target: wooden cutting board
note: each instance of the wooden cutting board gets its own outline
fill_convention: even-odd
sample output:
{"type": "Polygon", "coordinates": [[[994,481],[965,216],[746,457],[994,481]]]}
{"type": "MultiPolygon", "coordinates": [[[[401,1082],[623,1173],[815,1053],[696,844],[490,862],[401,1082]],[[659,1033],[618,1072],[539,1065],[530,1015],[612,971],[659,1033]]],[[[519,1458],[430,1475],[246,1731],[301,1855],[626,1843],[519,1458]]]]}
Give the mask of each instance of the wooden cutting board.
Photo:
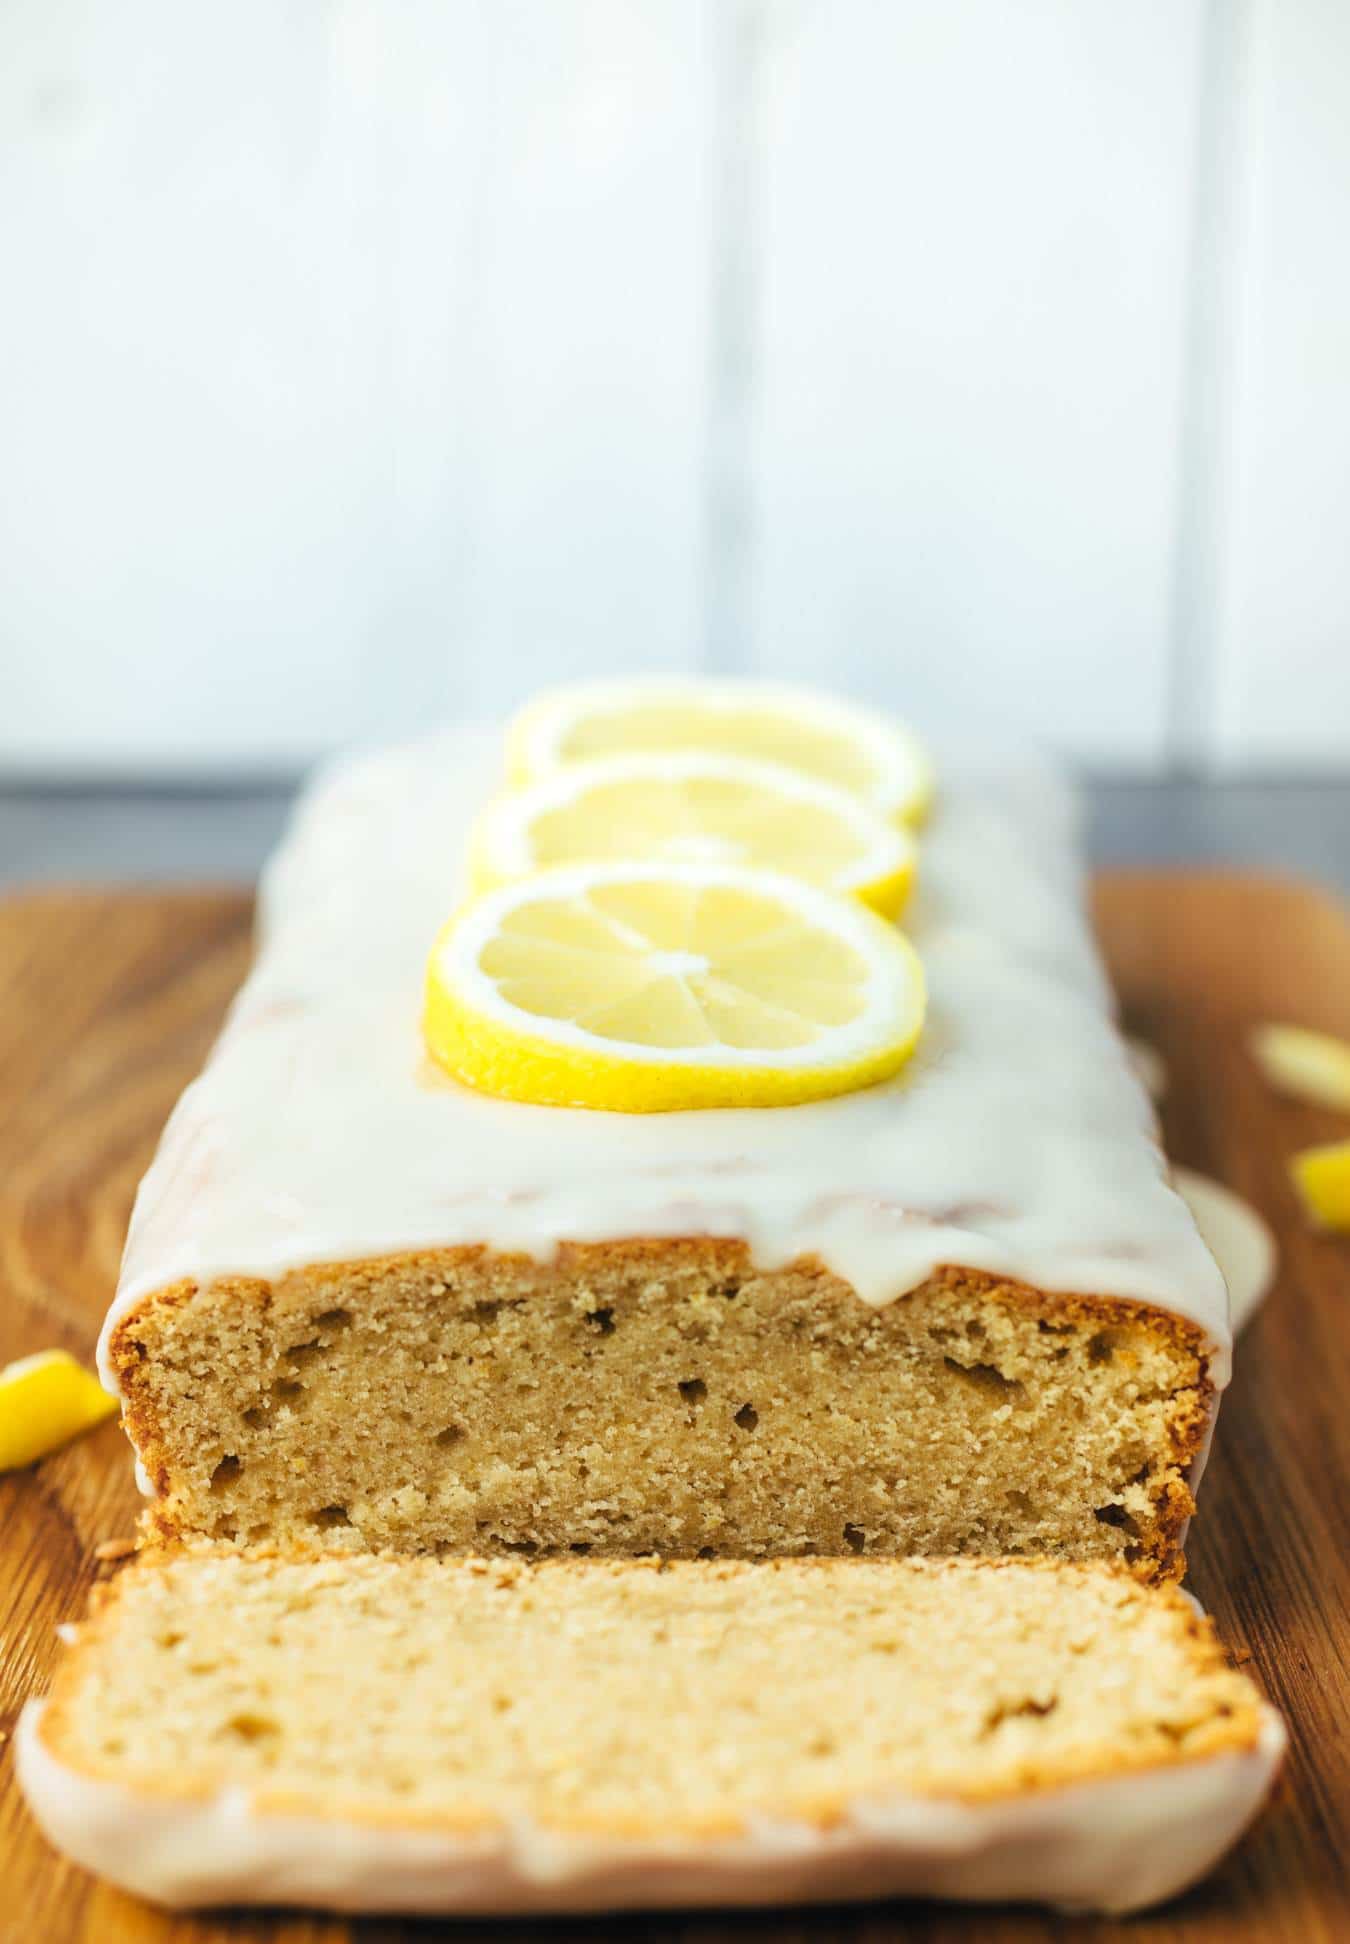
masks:
{"type": "MultiPolygon", "coordinates": [[[[1280,1237],[1282,1268],[1274,1295],[1243,1338],[1191,1546],[1192,1586],[1290,1721],[1293,1749],[1282,1786],[1258,1829],[1213,1880],[1159,1914],[1120,1923],[1020,1912],[901,1906],[808,1913],[620,1918],[546,1925],[476,1921],[440,1929],[460,1940],[566,1939],[740,1941],[924,1939],[930,1944],[1024,1944],[1066,1936],[1154,1944],[1345,1944],[1350,1922],[1350,1244],[1308,1232],[1286,1183],[1285,1158],[1297,1145],[1350,1131],[1343,1118],[1272,1097],[1251,1065],[1243,1041],[1250,1022],[1278,1017],[1350,1035],[1350,926],[1341,907],[1309,887],[1237,877],[1111,874],[1096,887],[1099,925],[1129,1026],[1159,1047],[1171,1074],[1163,1115],[1172,1155],[1229,1183],[1265,1213],[1280,1237]]],[[[132,1194],[175,1096],[199,1066],[249,956],[250,901],[241,893],[42,892],[0,905],[0,1362],[56,1344],[88,1360],[113,1282],[132,1194]]],[[[10,1731],[22,1700],[46,1682],[57,1623],[82,1611],[99,1542],[131,1534],[137,1508],[128,1450],[114,1421],[33,1469],[0,1478],[0,1728],[10,1731]]],[[[243,1938],[254,1944],[393,1944],[429,1928],[292,1916],[170,1918],[97,1883],[53,1855],[28,1821],[0,1747],[0,1940],[8,1944],[194,1944],[243,1938]]]]}

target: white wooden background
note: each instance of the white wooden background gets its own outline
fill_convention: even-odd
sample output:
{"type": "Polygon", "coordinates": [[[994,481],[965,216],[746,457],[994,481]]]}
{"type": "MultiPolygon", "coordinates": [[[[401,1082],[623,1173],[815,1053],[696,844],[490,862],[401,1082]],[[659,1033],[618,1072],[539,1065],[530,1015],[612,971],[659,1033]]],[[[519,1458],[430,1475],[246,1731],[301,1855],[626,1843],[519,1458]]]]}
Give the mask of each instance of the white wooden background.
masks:
{"type": "Polygon", "coordinates": [[[284,768],[340,740],[394,732],[440,713],[494,706],[570,672],[691,665],[828,678],[896,704],[965,697],[1103,767],[1350,768],[1350,4],[1345,0],[208,0],[0,0],[0,769],[16,773],[213,773],[284,768]]]}

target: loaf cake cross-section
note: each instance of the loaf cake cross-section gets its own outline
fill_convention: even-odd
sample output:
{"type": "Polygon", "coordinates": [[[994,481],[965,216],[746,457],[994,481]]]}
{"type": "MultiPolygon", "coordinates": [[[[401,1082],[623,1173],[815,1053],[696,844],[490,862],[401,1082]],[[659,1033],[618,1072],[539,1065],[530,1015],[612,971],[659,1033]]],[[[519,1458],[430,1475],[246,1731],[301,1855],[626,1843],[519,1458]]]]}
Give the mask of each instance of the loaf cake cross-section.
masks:
{"type": "Polygon", "coordinates": [[[336,767],[310,793],[262,889],[258,959],[204,1073],[180,1101],[140,1195],[100,1358],[139,1456],[153,1534],[356,1550],[744,1557],[796,1555],[1028,1554],[1125,1560],[1146,1577],[1174,1576],[1230,1348],[1224,1285],[1167,1175],[1148,1103],[1129,1067],[1082,907],[1070,814],[1056,788],[1036,770],[1004,757],[945,762],[905,925],[926,969],[930,1012],[915,1056],[892,1081],[808,1106],[638,1115],[531,1106],[474,1093],[431,1065],[418,1039],[420,980],[430,944],[456,896],[464,834],[501,764],[497,737],[465,730],[336,767]]]}
{"type": "Polygon", "coordinates": [[[1228,1668],[1208,1626],[1177,1590],[1144,1587],[1120,1565],[1004,1561],[551,1562],[263,1556],[215,1550],[142,1561],[98,1594],[45,1704],[24,1715],[19,1738],[20,1775],[37,1817],[62,1850],[116,1882],[163,1903],[314,1902],[338,1908],[440,1912],[533,1912],[937,1894],[1125,1910],[1173,1893],[1210,1866],[1255,1813],[1279,1756],[1283,1732],[1246,1677],[1228,1668]]]}

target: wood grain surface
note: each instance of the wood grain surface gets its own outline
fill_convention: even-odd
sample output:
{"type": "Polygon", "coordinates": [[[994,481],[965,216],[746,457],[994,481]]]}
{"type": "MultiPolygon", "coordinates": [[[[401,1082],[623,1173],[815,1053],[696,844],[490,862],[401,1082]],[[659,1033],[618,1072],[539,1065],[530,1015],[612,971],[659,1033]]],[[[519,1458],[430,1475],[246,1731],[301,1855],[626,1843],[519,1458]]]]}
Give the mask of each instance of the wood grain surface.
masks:
{"type": "MultiPolygon", "coordinates": [[[[1350,1034],[1350,927],[1340,906],[1306,886],[1233,877],[1112,874],[1097,885],[1098,922],[1129,1025],[1159,1047],[1171,1072],[1163,1119],[1172,1155],[1229,1182],[1267,1215],[1281,1240],[1281,1272],[1273,1296],[1243,1338],[1190,1548],[1192,1586],[1290,1721],[1293,1748],[1283,1781],[1260,1825],[1215,1878],[1161,1912],[1124,1922],[914,1905],[724,1916],[610,1918],[535,1926],[505,1921],[425,1926],[286,1915],[168,1917],[96,1882],[52,1854],[29,1822],[0,1747],[0,1939],[5,1944],[348,1944],[450,1935],[464,1944],[547,1938],[686,1944],[881,1944],[900,1937],[936,1944],[1030,1944],[1060,1938],[1196,1944],[1344,1944],[1350,1928],[1350,1246],[1304,1226],[1284,1174],[1293,1147],[1347,1130],[1344,1119],[1270,1095],[1245,1054],[1245,1028],[1259,1018],[1283,1018],[1350,1034]]],[[[56,1344],[88,1359],[112,1287],[130,1201],[169,1107],[201,1061],[249,956],[249,900],[242,893],[42,893],[0,905],[0,1361],[56,1344]]],[[[57,1622],[76,1616],[100,1567],[92,1555],[100,1542],[130,1535],[137,1510],[128,1449],[114,1421],[36,1467],[0,1478],[0,1729],[10,1731],[22,1699],[45,1686],[57,1622]]]]}

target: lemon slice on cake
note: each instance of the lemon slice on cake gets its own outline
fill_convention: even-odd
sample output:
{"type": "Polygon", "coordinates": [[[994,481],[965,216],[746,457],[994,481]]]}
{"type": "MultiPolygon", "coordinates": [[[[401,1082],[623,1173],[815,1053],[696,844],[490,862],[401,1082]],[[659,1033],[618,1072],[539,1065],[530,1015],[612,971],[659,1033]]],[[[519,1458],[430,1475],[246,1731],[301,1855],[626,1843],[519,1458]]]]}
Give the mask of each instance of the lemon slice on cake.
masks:
{"type": "Polygon", "coordinates": [[[430,1051],[449,1072],[480,1091],[527,1102],[632,1112],[790,1104],[852,1091],[893,1075],[910,1055],[924,1021],[925,991],[920,962],[905,937],[860,903],[782,875],[713,865],[613,862],[568,865],[486,892],[451,919],[432,949],[423,1026],[430,1051]]]}
{"type": "Polygon", "coordinates": [[[568,766],[493,801],[478,820],[470,843],[473,881],[483,888],[553,866],[574,861],[614,859],[717,864],[776,870],[835,891],[854,894],[887,917],[898,915],[912,884],[918,844],[907,830],[881,817],[856,796],[784,767],[732,756],[691,753],[618,757],[568,766]]]}
{"type": "Polygon", "coordinates": [[[507,752],[512,781],[522,784],[564,764],[619,755],[697,750],[778,763],[852,792],[887,818],[916,823],[927,809],[933,790],[931,766],[921,743],[902,725],[833,697],[773,684],[730,679],[660,678],[578,684],[545,694],[521,711],[508,729],[507,752]]]}

